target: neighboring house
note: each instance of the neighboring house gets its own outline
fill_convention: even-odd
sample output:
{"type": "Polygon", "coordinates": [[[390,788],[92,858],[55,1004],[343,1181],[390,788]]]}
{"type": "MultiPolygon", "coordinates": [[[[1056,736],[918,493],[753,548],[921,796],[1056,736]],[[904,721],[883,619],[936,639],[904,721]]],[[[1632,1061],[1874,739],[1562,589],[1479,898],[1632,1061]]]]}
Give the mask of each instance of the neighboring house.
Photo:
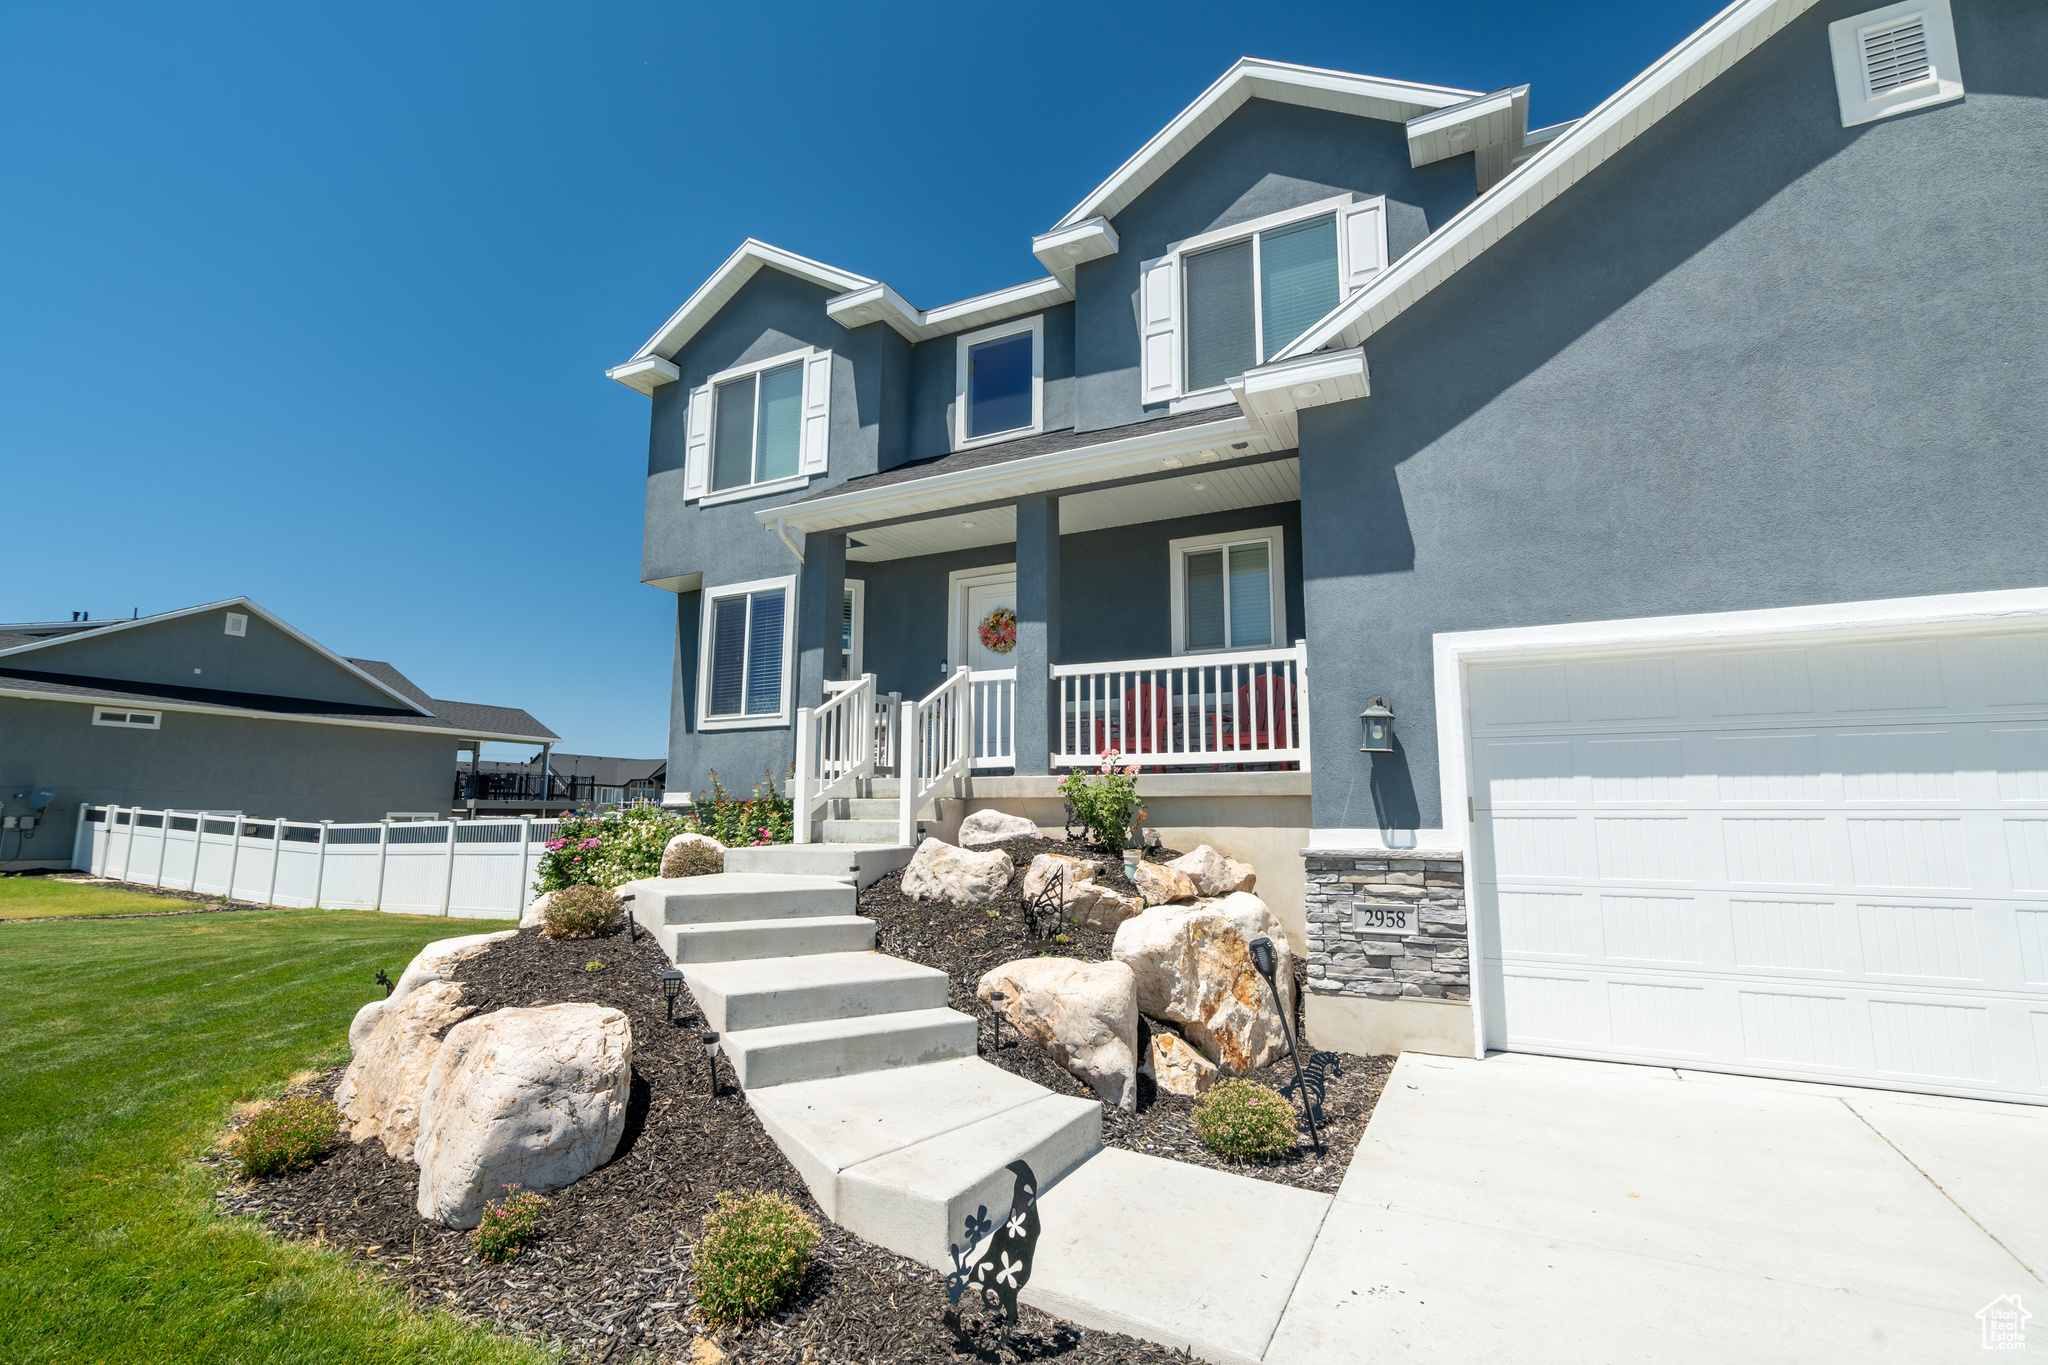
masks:
{"type": "Polygon", "coordinates": [[[543,814],[577,806],[612,808],[661,801],[667,767],[666,759],[631,759],[543,751],[525,764],[473,759],[458,763],[454,789],[455,804],[477,814],[543,814]]]}
{"type": "Polygon", "coordinates": [[[1355,1049],[1528,1050],[2048,1101],[2048,549],[2040,464],[2048,439],[2048,7],[2022,1],[1740,0],[1581,120],[1528,131],[1525,87],[1484,94],[1245,59],[1032,244],[1047,277],[925,311],[880,282],[750,240],[612,377],[653,397],[643,579],[679,595],[670,767],[678,786],[788,766],[794,718],[844,673],[916,699],[966,664],[977,696],[973,798],[1058,821],[1050,774],[1116,746],[1142,762],[1148,819],[1173,845],[1206,836],[1259,867],[1259,886],[1308,960],[1310,1038],[1355,1049]],[[991,653],[976,630],[998,606],[1016,611],[1015,650],[991,653]],[[1366,710],[1391,710],[1391,738],[1375,742],[1366,710]]]}
{"type": "Polygon", "coordinates": [[[372,821],[393,813],[447,813],[448,772],[456,751],[483,741],[551,744],[557,737],[523,710],[430,698],[388,663],[341,657],[245,598],[128,620],[0,626],[0,793],[11,828],[0,848],[0,867],[68,866],[80,803],[218,811],[297,820],[372,821]],[[28,838],[17,828],[38,789],[53,793],[28,838]]]}

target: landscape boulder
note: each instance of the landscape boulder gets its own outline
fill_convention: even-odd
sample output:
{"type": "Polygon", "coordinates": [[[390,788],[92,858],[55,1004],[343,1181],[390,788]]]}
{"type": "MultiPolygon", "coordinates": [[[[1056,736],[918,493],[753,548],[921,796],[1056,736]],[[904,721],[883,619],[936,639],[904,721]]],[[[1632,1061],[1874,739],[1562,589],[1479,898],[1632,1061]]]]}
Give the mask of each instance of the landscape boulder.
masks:
{"type": "Polygon", "coordinates": [[[358,1143],[379,1137],[391,1158],[411,1161],[418,1128],[419,1107],[429,1072],[447,1030],[474,1012],[477,1006],[460,1004],[464,988],[451,980],[426,983],[393,1007],[382,1010],[374,1028],[357,1050],[336,1091],[334,1102],[349,1121],[349,1137],[358,1143]]]}
{"type": "Polygon", "coordinates": [[[1140,860],[1137,864],[1133,880],[1140,894],[1148,906],[1157,906],[1194,898],[1198,893],[1194,883],[1187,874],[1169,865],[1140,860]]]}
{"type": "Polygon", "coordinates": [[[1242,1074],[1284,1057],[1287,1046],[1280,1009],[1292,1009],[1293,967],[1291,950],[1275,916],[1254,894],[1237,893],[1219,900],[1152,908],[1117,929],[1112,956],[1133,968],[1140,1011],[1182,1026],[1188,1041],[1229,1074],[1242,1074]],[[1248,942],[1262,935],[1273,941],[1278,959],[1276,978],[1281,997],[1278,1007],[1249,957],[1248,942]]]}
{"type": "Polygon", "coordinates": [[[901,891],[912,901],[931,899],[964,905],[990,902],[1003,893],[1015,869],[1008,854],[1000,849],[973,851],[959,848],[930,837],[921,843],[901,876],[901,891]]]}
{"type": "Polygon", "coordinates": [[[685,850],[702,850],[713,857],[709,860],[717,864],[710,871],[722,871],[725,847],[718,839],[699,833],[685,832],[674,836],[665,844],[659,876],[663,878],[675,878],[693,874],[684,872],[685,860],[692,858],[685,850]]]}
{"type": "Polygon", "coordinates": [[[555,893],[549,892],[537,896],[528,906],[519,921],[519,928],[523,929],[544,927],[546,922],[546,911],[555,893]]]}
{"type": "Polygon", "coordinates": [[[421,1100],[414,1155],[420,1169],[417,1210],[422,1217],[459,1229],[477,1226],[486,1202],[502,1197],[505,1185],[542,1193],[565,1187],[610,1159],[624,1131],[630,1091],[633,1041],[629,1019],[616,1009],[590,1004],[561,1004],[542,1007],[502,1009],[458,1023],[447,1033],[430,1068],[421,1100]]]}
{"type": "Polygon", "coordinates": [[[1126,920],[1143,912],[1146,907],[1139,897],[1120,892],[1098,882],[1082,882],[1066,900],[1062,910],[1063,918],[1069,923],[1082,925],[1106,932],[1113,932],[1126,920]]]}
{"type": "Polygon", "coordinates": [[[1152,1034],[1148,1057],[1148,1068],[1160,1093],[1186,1097],[1198,1096],[1221,1076],[1218,1067],[1180,1037],[1162,1029],[1155,1029],[1152,1034]]]}
{"type": "Polygon", "coordinates": [[[397,1007],[415,990],[428,983],[448,980],[460,964],[486,951],[496,942],[518,936],[516,928],[492,933],[461,936],[432,942],[422,948],[401,974],[387,998],[369,1002],[358,1011],[349,1028],[349,1040],[352,1052],[361,1048],[376,1027],[384,1011],[397,1007]]]}
{"type": "Polygon", "coordinates": [[[1102,871],[1102,863],[1055,853],[1041,853],[1034,857],[1026,870],[1020,892],[1028,902],[1041,895],[1056,873],[1060,875],[1062,886],[1062,904],[1071,899],[1075,888],[1084,883],[1092,882],[1102,871]]]}
{"type": "Polygon", "coordinates": [[[1056,1061],[1093,1088],[1102,1100],[1128,1110],[1135,1109],[1138,1016],[1133,973],[1121,962],[1088,962],[1062,957],[1021,959],[990,971],[978,981],[977,997],[1000,1011],[1020,1035],[1046,1049],[1056,1061]]]}
{"type": "Polygon", "coordinates": [[[960,845],[969,849],[982,849],[1011,840],[1040,837],[1040,832],[1034,821],[992,809],[985,809],[970,814],[962,821],[958,835],[960,845]]]}
{"type": "Polygon", "coordinates": [[[1190,877],[1198,895],[1205,897],[1221,897],[1240,891],[1249,892],[1255,888],[1256,876],[1252,868],[1221,853],[1210,845],[1202,844],[1190,852],[1166,864],[1190,877]]]}

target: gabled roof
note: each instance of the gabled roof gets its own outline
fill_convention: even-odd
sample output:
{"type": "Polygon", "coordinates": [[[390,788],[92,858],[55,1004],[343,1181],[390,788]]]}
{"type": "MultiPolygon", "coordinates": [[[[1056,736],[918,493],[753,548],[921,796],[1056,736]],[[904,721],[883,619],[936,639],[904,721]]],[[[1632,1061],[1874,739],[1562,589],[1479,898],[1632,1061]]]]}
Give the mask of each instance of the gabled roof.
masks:
{"type": "MultiPolygon", "coordinates": [[[[9,666],[34,668],[40,659],[23,664],[23,657],[39,651],[56,650],[84,639],[110,636],[202,613],[233,610],[256,616],[344,671],[384,693],[406,711],[429,716],[434,713],[418,699],[323,646],[245,596],[232,599],[141,617],[97,623],[22,643],[7,643],[23,632],[43,629],[38,627],[0,626],[0,658],[9,666]]],[[[60,657],[54,655],[49,658],[57,673],[63,671],[60,657]]]]}
{"type": "MultiPolygon", "coordinates": [[[[795,254],[749,237],[690,297],[674,315],[636,352],[628,366],[654,358],[671,359],[734,294],[763,267],[770,267],[840,293],[877,283],[869,278],[795,254]]],[[[609,377],[619,378],[623,365],[607,372],[609,377]]]]}
{"type": "Polygon", "coordinates": [[[1049,236],[1094,218],[1113,218],[1246,102],[1258,98],[1402,123],[1423,114],[1478,98],[1483,92],[1406,82],[1246,57],[1242,58],[1054,226],[1049,236]]]}
{"type": "Polygon", "coordinates": [[[1591,112],[1541,143],[1540,149],[1281,352],[1275,359],[1281,362],[1327,348],[1356,347],[1640,135],[1810,7],[1816,0],[1736,0],[1591,112]]]}

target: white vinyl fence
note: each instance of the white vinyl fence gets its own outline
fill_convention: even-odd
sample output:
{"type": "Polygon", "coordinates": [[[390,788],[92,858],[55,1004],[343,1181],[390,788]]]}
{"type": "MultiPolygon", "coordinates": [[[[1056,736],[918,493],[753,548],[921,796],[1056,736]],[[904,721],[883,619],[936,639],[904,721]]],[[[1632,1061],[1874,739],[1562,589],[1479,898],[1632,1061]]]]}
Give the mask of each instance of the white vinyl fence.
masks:
{"type": "Polygon", "coordinates": [[[557,821],[527,818],[342,824],[255,819],[229,813],[83,806],[74,843],[73,868],[142,886],[219,895],[258,904],[372,910],[469,918],[517,918],[532,896],[530,888],[547,841],[555,837],[557,821]]]}

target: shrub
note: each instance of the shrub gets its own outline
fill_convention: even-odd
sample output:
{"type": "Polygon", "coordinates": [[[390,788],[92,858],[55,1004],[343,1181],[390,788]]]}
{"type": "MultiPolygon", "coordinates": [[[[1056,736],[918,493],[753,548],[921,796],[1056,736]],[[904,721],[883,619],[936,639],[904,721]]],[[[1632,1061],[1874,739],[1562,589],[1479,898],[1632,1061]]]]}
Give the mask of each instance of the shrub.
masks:
{"type": "Polygon", "coordinates": [[[1105,754],[1097,774],[1092,776],[1075,767],[1058,788],[1099,847],[1118,852],[1124,848],[1133,825],[1146,814],[1139,806],[1136,789],[1138,769],[1134,766],[1120,766],[1121,754],[1113,750],[1105,754]]]}
{"type": "Polygon", "coordinates": [[[793,843],[793,802],[781,789],[771,772],[766,771],[749,798],[736,798],[724,789],[716,769],[708,771],[709,789],[694,796],[689,828],[718,840],[728,848],[793,843]]]}
{"type": "Polygon", "coordinates": [[[759,1191],[744,1195],[721,1193],[693,1252],[692,1275],[699,1313],[709,1325],[762,1317],[794,1293],[802,1283],[820,1235],[817,1226],[786,1197],[759,1191]]]}
{"type": "Polygon", "coordinates": [[[1196,1131],[1208,1149],[1227,1159],[1238,1161],[1269,1160],[1290,1153],[1297,1145],[1297,1119],[1292,1105],[1276,1091],[1248,1080],[1229,1078],[1217,1081],[1195,1104],[1196,1131]]]}
{"type": "Polygon", "coordinates": [[[603,814],[581,811],[563,816],[538,865],[536,892],[552,892],[585,882],[610,887],[660,874],[663,851],[671,837],[692,827],[682,815],[653,806],[641,806],[603,814]]]}
{"type": "Polygon", "coordinates": [[[544,933],[551,938],[589,938],[611,933],[619,927],[623,903],[612,891],[597,885],[584,884],[569,887],[554,893],[544,913],[544,933]]]}
{"type": "Polygon", "coordinates": [[[723,851],[693,842],[676,846],[665,854],[661,863],[660,874],[662,878],[680,878],[719,873],[723,871],[723,851]]]}
{"type": "Polygon", "coordinates": [[[313,1162],[336,1136],[343,1117],[329,1101],[311,1096],[288,1096],[258,1112],[242,1130],[235,1148],[244,1177],[266,1177],[313,1162]]]}
{"type": "Polygon", "coordinates": [[[505,1196],[500,1200],[487,1204],[473,1235],[473,1246],[479,1259],[487,1263],[501,1263],[513,1259],[526,1242],[532,1238],[549,1203],[538,1193],[521,1190],[517,1184],[504,1186],[505,1196]]]}

